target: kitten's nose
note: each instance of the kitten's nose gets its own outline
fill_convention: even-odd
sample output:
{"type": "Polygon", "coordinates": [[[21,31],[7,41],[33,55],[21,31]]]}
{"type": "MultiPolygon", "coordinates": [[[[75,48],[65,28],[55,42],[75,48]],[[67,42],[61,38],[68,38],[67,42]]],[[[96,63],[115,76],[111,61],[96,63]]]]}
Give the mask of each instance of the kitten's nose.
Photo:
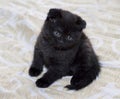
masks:
{"type": "Polygon", "coordinates": [[[64,43],[63,40],[58,41],[61,43],[64,43]]]}

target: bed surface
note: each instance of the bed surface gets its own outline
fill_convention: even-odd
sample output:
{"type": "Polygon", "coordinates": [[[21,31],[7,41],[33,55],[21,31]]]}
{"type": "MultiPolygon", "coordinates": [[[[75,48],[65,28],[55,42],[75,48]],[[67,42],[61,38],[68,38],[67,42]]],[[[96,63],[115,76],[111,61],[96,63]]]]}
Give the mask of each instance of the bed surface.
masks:
{"type": "Polygon", "coordinates": [[[120,99],[120,0],[0,0],[0,99],[120,99]],[[86,34],[90,39],[95,50],[100,59],[102,66],[102,70],[99,76],[93,83],[82,90],[76,91],[78,92],[72,91],[68,91],[63,87],[69,83],[71,77],[65,77],[58,81],[48,88],[44,89],[35,87],[35,83],[36,79],[40,77],[33,77],[33,78],[28,75],[28,70],[30,66],[32,59],[34,45],[37,37],[40,32],[43,23],[46,17],[47,13],[50,8],[59,8],[57,7],[68,10],[79,15],[87,21],[87,28],[84,30],[86,34]]]}

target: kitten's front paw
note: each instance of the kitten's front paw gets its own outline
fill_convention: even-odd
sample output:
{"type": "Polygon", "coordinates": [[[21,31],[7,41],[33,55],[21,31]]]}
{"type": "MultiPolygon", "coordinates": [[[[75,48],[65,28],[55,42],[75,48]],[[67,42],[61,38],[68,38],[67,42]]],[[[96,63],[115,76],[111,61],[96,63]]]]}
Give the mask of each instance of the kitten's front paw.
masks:
{"type": "Polygon", "coordinates": [[[43,71],[38,69],[37,69],[34,67],[30,67],[29,71],[29,75],[32,76],[37,76],[43,71]]]}
{"type": "MultiPolygon", "coordinates": [[[[69,90],[77,90],[81,89],[81,85],[82,81],[82,79],[80,83],[80,79],[77,77],[73,77],[71,80],[71,84],[64,87],[67,88],[69,90]]],[[[84,83],[84,82],[83,81],[83,83],[84,83]]]]}
{"type": "Polygon", "coordinates": [[[49,82],[42,78],[40,80],[39,78],[36,82],[36,86],[38,87],[45,88],[49,86],[51,84],[49,82]]]}
{"type": "Polygon", "coordinates": [[[65,88],[67,88],[69,90],[79,90],[79,88],[73,85],[66,85],[65,88]]]}
{"type": "Polygon", "coordinates": [[[67,88],[69,90],[74,90],[75,89],[74,86],[70,85],[66,85],[65,88],[67,88]]]}

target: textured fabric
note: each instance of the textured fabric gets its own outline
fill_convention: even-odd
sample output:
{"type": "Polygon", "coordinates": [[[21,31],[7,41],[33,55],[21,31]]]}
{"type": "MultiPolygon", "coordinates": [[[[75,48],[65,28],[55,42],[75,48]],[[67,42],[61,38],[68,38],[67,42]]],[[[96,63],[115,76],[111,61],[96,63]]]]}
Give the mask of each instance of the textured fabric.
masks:
{"type": "Polygon", "coordinates": [[[0,0],[0,99],[120,99],[120,0],[0,0]],[[28,70],[31,63],[33,54],[33,50],[36,38],[40,31],[47,14],[48,10],[51,8],[57,8],[59,7],[68,10],[77,14],[87,21],[87,26],[85,32],[90,39],[96,52],[100,59],[102,66],[102,70],[99,77],[90,85],[83,89],[76,92],[74,91],[68,91],[63,87],[69,83],[71,77],[65,77],[58,81],[48,88],[44,89],[38,88],[35,86],[35,82],[38,77],[33,78],[28,75],[28,70]]]}

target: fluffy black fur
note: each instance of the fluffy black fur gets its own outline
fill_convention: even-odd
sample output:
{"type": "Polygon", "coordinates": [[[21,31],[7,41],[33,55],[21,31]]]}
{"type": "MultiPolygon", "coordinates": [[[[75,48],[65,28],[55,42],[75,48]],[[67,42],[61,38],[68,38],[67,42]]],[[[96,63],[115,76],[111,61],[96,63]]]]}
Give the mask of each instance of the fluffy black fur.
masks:
{"type": "Polygon", "coordinates": [[[34,51],[34,56],[32,64],[29,70],[29,75],[32,76],[37,76],[41,73],[43,69],[43,65],[47,66],[48,71],[44,74],[42,78],[38,79],[36,82],[37,87],[45,88],[51,85],[52,83],[61,78],[68,75],[72,76],[72,78],[70,83],[71,84],[66,86],[66,88],[76,90],[83,88],[90,84],[93,80],[95,80],[98,75],[100,71],[100,65],[98,61],[98,59],[87,36],[83,33],[83,30],[86,26],[86,22],[80,17],[68,11],[60,9],[50,9],[47,17],[44,24],[41,32],[37,40],[34,51]]]}

